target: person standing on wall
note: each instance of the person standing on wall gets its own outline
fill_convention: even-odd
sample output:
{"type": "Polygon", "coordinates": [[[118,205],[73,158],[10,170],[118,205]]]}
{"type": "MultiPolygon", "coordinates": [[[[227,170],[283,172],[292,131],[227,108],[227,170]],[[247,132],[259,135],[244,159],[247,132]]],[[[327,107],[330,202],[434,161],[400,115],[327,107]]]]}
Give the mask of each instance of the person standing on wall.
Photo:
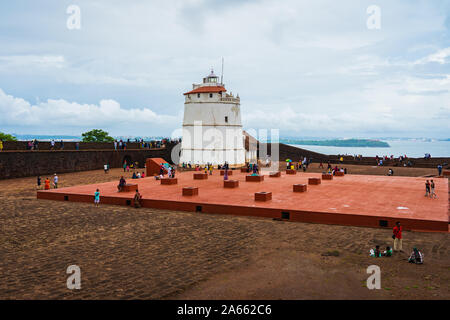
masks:
{"type": "Polygon", "coordinates": [[[396,226],[393,229],[393,236],[392,236],[394,240],[394,251],[399,251],[403,252],[402,247],[402,227],[400,224],[400,222],[396,222],[396,226]]]}

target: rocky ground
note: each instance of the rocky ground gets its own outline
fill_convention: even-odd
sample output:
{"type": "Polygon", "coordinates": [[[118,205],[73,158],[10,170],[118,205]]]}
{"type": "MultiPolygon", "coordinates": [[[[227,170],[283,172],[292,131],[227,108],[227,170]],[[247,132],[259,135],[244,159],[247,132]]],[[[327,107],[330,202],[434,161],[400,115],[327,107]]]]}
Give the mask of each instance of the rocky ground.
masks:
{"type": "MultiPolygon", "coordinates": [[[[167,211],[152,209],[102,205],[96,209],[93,204],[36,200],[35,177],[0,181],[1,214],[0,257],[0,299],[450,299],[450,233],[430,233],[404,232],[404,252],[389,258],[372,258],[368,256],[368,250],[378,244],[382,247],[392,245],[391,230],[284,222],[265,219],[167,211]],[[367,267],[374,264],[381,268],[381,290],[368,290],[366,286],[367,267]],[[81,290],[70,290],[66,288],[67,267],[74,264],[81,268],[81,290]],[[407,255],[415,245],[425,253],[425,265],[413,265],[406,262],[407,255]]],[[[124,172],[114,168],[108,175],[100,170],[59,175],[61,187],[115,180],[124,172]]],[[[394,168],[396,175],[424,176],[436,174],[434,169],[394,168]]],[[[387,168],[347,166],[349,173],[362,174],[387,174],[387,168]]],[[[309,171],[321,172],[315,163],[309,171]]]]}

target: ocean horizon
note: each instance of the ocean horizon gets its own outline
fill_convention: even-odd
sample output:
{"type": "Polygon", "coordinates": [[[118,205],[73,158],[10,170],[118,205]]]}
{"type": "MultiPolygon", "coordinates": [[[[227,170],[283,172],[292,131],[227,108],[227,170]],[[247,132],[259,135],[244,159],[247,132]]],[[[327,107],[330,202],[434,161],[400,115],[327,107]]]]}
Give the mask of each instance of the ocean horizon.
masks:
{"type": "Polygon", "coordinates": [[[325,146],[290,144],[292,146],[320,153],[328,155],[335,155],[339,154],[344,155],[360,155],[368,157],[383,156],[389,156],[393,155],[396,157],[403,155],[414,158],[423,157],[427,153],[431,154],[432,157],[450,157],[450,141],[432,140],[406,140],[402,139],[394,140],[383,140],[379,140],[389,143],[390,147],[379,148],[377,147],[345,147],[325,146]]]}

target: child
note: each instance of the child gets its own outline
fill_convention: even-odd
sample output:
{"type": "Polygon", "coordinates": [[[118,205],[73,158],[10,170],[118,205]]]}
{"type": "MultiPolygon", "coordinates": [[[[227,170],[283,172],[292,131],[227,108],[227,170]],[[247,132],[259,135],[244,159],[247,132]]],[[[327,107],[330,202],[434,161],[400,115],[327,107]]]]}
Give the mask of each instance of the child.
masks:
{"type": "Polygon", "coordinates": [[[99,206],[100,198],[100,194],[99,189],[96,189],[96,192],[94,194],[94,203],[97,208],[99,206]]]}

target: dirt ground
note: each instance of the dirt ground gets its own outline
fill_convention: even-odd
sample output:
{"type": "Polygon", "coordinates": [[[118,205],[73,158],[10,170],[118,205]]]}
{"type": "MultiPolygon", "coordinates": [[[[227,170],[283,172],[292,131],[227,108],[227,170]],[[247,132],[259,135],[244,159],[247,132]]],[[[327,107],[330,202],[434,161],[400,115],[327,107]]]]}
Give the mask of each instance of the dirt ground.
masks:
{"type": "MultiPolygon", "coordinates": [[[[35,177],[0,181],[1,210],[0,215],[0,299],[450,299],[450,233],[404,232],[404,253],[399,253],[390,258],[372,258],[368,256],[368,250],[378,244],[383,248],[392,244],[391,231],[382,229],[296,223],[254,218],[157,210],[153,209],[101,205],[96,209],[93,204],[36,200],[35,177]],[[81,268],[81,290],[70,290],[66,288],[67,266],[76,264],[81,268]],[[371,265],[378,265],[381,269],[381,290],[368,290],[366,268],[371,265]],[[411,265],[405,260],[415,245],[425,254],[425,265],[411,265]]],[[[119,169],[113,169],[108,175],[101,170],[60,175],[60,187],[116,180],[124,173],[119,169]]],[[[424,176],[436,174],[435,169],[393,168],[396,175],[424,176]]],[[[347,172],[355,174],[387,174],[387,168],[349,166],[347,172]]],[[[315,163],[308,171],[321,172],[315,163]]]]}

